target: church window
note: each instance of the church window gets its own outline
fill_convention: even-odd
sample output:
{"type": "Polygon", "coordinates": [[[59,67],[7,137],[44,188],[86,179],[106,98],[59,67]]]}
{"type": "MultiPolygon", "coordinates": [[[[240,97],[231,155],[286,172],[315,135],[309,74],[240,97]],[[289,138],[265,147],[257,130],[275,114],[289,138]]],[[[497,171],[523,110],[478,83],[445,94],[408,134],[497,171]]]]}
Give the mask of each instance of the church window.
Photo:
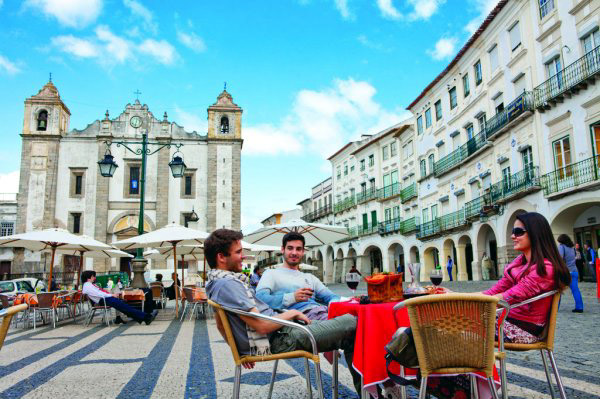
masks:
{"type": "Polygon", "coordinates": [[[75,178],[75,195],[81,195],[82,193],[82,184],[83,176],[81,175],[76,175],[75,178]]]}
{"type": "Polygon", "coordinates": [[[129,187],[129,194],[132,195],[137,195],[139,194],[140,186],[139,188],[140,180],[139,182],[140,176],[140,167],[136,166],[132,166],[131,168],[130,166],[129,187]]]}
{"type": "Polygon", "coordinates": [[[71,228],[71,232],[74,234],[81,234],[82,214],[80,213],[70,213],[71,228]]]}
{"type": "Polygon", "coordinates": [[[0,225],[0,236],[6,236],[14,234],[14,222],[1,222],[0,225]]]}
{"type": "Polygon", "coordinates": [[[191,175],[187,175],[186,177],[185,175],[185,195],[191,195],[192,191],[192,177],[191,175]]]}
{"type": "Polygon", "coordinates": [[[229,121],[228,117],[224,116],[221,118],[220,129],[221,134],[228,134],[229,132],[229,121]]]}
{"type": "Polygon", "coordinates": [[[48,112],[45,110],[43,110],[39,112],[37,120],[37,130],[40,131],[45,131],[47,130],[48,116],[48,112]]]}
{"type": "Polygon", "coordinates": [[[195,198],[196,186],[195,181],[195,177],[196,169],[186,169],[186,172],[181,180],[180,197],[185,198],[191,199],[195,198]]]}
{"type": "Polygon", "coordinates": [[[71,173],[70,177],[70,181],[69,196],[72,198],[82,198],[85,194],[85,168],[70,168],[71,173]]]}

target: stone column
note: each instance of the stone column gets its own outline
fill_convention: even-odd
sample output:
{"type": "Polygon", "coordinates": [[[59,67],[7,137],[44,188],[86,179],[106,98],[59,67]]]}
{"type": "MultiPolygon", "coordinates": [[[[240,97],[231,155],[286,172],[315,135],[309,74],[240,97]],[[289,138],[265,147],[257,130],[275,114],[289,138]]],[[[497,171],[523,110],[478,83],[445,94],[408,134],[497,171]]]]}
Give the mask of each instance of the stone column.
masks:
{"type": "MultiPolygon", "coordinates": [[[[110,239],[110,235],[108,231],[108,211],[109,183],[111,178],[102,176],[98,167],[95,171],[89,169],[88,173],[96,173],[96,186],[95,207],[94,238],[102,242],[109,243],[110,239]]],[[[93,258],[93,270],[98,272],[103,271],[108,271],[111,266],[111,259],[99,259],[93,258]]],[[[97,159],[103,159],[106,149],[104,141],[110,139],[110,137],[98,136],[97,141],[98,150],[97,153],[97,159]]]]}
{"type": "Polygon", "coordinates": [[[360,271],[363,276],[367,276],[371,275],[371,268],[370,259],[368,255],[357,255],[356,260],[357,269],[360,271]]]}
{"type": "Polygon", "coordinates": [[[355,258],[351,257],[346,257],[344,258],[343,259],[343,263],[344,263],[341,277],[341,281],[345,283],[345,277],[348,272],[352,267],[356,261],[355,258]]]}
{"type": "Polygon", "coordinates": [[[393,262],[393,255],[390,260],[390,257],[388,252],[387,250],[385,251],[381,251],[382,255],[382,272],[394,272],[393,263],[390,267],[390,262],[394,263],[393,262]]]}
{"type": "Polygon", "coordinates": [[[217,143],[209,141],[207,145],[207,188],[206,186],[207,194],[207,231],[214,231],[216,228],[216,222],[217,206],[216,202],[217,186],[217,143]]]}
{"type": "Polygon", "coordinates": [[[324,272],[323,267],[323,262],[320,260],[314,260],[312,265],[318,267],[318,269],[314,271],[316,276],[320,279],[319,280],[323,281],[324,272]]]}
{"type": "Polygon", "coordinates": [[[481,262],[477,260],[473,260],[472,263],[472,271],[473,281],[481,281],[482,279],[481,262]]]}
{"type": "Polygon", "coordinates": [[[468,281],[468,276],[466,268],[466,244],[457,244],[457,256],[458,258],[456,263],[457,265],[457,276],[455,275],[459,281],[468,281]]]}
{"type": "Polygon", "coordinates": [[[332,279],[334,283],[340,283],[342,282],[343,270],[343,258],[335,258],[333,264],[334,262],[334,269],[332,279]]]}
{"type": "Polygon", "coordinates": [[[131,261],[132,269],[134,275],[131,284],[132,287],[137,288],[147,288],[148,286],[144,278],[144,274],[148,260],[144,259],[135,259],[135,258],[131,261]]]}

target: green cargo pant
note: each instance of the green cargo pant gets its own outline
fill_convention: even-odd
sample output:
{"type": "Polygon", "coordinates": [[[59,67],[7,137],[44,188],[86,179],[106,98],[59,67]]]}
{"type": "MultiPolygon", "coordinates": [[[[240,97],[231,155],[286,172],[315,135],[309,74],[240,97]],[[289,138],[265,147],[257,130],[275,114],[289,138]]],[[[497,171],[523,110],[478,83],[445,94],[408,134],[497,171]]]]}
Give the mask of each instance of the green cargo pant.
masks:
{"type": "MultiPolygon", "coordinates": [[[[318,352],[326,352],[334,350],[343,350],[346,361],[351,374],[356,391],[360,394],[361,388],[361,380],[360,376],[354,369],[352,365],[356,328],[357,322],[354,316],[347,314],[329,320],[321,321],[314,321],[309,325],[306,326],[313,335],[317,344],[318,352]]],[[[297,350],[304,350],[312,353],[312,346],[309,337],[303,331],[285,326],[272,334],[270,338],[270,346],[272,354],[287,352],[297,350]]]]}

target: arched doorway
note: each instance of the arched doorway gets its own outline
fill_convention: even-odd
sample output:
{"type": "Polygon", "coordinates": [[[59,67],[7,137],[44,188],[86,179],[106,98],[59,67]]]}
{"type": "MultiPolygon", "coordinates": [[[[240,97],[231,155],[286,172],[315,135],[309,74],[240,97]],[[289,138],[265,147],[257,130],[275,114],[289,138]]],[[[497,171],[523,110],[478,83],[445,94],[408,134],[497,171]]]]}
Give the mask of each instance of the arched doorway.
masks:
{"type": "Polygon", "coordinates": [[[405,273],[405,260],[403,246],[399,243],[392,243],[388,249],[388,257],[393,268],[394,269],[389,271],[398,273],[400,272],[405,273]]]}
{"type": "Polygon", "coordinates": [[[457,254],[456,247],[452,239],[446,239],[443,244],[443,253],[441,261],[442,263],[442,269],[444,281],[449,281],[449,277],[447,265],[447,262],[449,255],[452,260],[453,267],[452,270],[452,279],[454,282],[457,278],[457,254]]]}
{"type": "MultiPolygon", "coordinates": [[[[497,272],[500,277],[504,272],[504,266],[508,264],[513,260],[519,255],[518,251],[514,250],[513,245],[512,238],[511,240],[512,229],[517,216],[528,211],[522,208],[518,208],[512,212],[507,220],[506,226],[504,234],[505,234],[506,245],[503,247],[497,247],[497,272]]],[[[499,234],[503,234],[500,231],[499,234]]]]}
{"type": "Polygon", "coordinates": [[[425,249],[423,253],[423,269],[421,274],[423,279],[427,280],[431,271],[432,270],[437,268],[439,264],[439,252],[437,248],[432,246],[425,249]]]}
{"type": "Polygon", "coordinates": [[[326,283],[332,283],[333,281],[334,269],[334,251],[332,246],[328,246],[326,250],[325,264],[323,269],[324,271],[324,278],[323,282],[326,283]]]}
{"type": "Polygon", "coordinates": [[[315,270],[315,274],[322,282],[323,280],[323,273],[324,275],[323,266],[323,256],[321,251],[316,249],[315,258],[313,261],[313,265],[317,266],[319,270],[315,270]]]}
{"type": "Polygon", "coordinates": [[[353,266],[357,266],[358,268],[357,261],[357,254],[355,249],[350,246],[349,247],[347,255],[344,259],[344,270],[342,275],[342,279],[344,279],[346,274],[352,267],[353,266]]]}
{"type": "Polygon", "coordinates": [[[368,268],[366,273],[372,274],[379,273],[383,271],[382,253],[379,247],[375,246],[376,245],[371,245],[365,249],[364,255],[367,261],[368,268]]]}
{"type": "Polygon", "coordinates": [[[580,246],[587,261],[584,261],[583,278],[587,281],[594,281],[595,272],[594,268],[589,266],[589,257],[588,253],[585,249],[587,245],[593,250],[597,251],[600,246],[600,201],[588,201],[573,204],[569,204],[561,209],[557,215],[550,221],[552,230],[555,237],[561,234],[567,234],[580,246]]]}
{"type": "Polygon", "coordinates": [[[484,257],[484,253],[488,257],[492,267],[489,273],[489,279],[498,279],[498,263],[497,242],[496,235],[492,227],[486,223],[481,226],[477,235],[477,252],[476,257],[481,273],[482,279],[487,276],[487,272],[483,268],[482,261],[484,257]]]}
{"type": "Polygon", "coordinates": [[[334,266],[333,281],[337,283],[341,283],[342,281],[343,269],[343,265],[344,259],[343,252],[341,248],[340,247],[337,251],[336,256],[334,262],[334,266]]]}
{"type": "Polygon", "coordinates": [[[471,240],[468,235],[464,235],[459,238],[457,248],[457,267],[458,271],[457,278],[459,281],[472,280],[473,278],[472,264],[473,260],[473,250],[471,240]]]}
{"type": "MultiPolygon", "coordinates": [[[[421,262],[421,258],[419,252],[419,250],[417,246],[412,246],[409,251],[409,263],[416,264],[420,264],[421,262]]],[[[409,276],[410,272],[406,274],[406,281],[411,281],[412,277],[413,276],[409,276]]],[[[421,276],[417,276],[416,280],[419,281],[421,280],[421,276]]],[[[421,273],[422,275],[422,270],[421,273]]]]}

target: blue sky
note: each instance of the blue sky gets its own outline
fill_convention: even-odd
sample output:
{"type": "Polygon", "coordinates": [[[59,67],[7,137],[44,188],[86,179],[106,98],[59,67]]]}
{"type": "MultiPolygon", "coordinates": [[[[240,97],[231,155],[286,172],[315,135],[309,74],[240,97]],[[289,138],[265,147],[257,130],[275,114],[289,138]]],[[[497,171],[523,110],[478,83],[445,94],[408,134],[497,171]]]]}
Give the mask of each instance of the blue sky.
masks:
{"type": "Polygon", "coordinates": [[[107,108],[114,118],[135,98],[134,90],[141,90],[140,100],[157,116],[166,111],[171,119],[191,130],[206,131],[206,110],[223,88],[225,80],[235,102],[243,108],[242,226],[251,226],[274,212],[293,208],[297,202],[309,196],[311,187],[331,174],[327,157],[349,140],[380,130],[409,117],[405,108],[444,67],[494,5],[496,0],[272,0],[268,1],[48,0],[0,0],[0,117],[3,122],[0,155],[0,192],[17,192],[24,99],[36,93],[47,82],[49,71],[71,113],[71,128],[81,128],[102,117],[107,108]]]}

